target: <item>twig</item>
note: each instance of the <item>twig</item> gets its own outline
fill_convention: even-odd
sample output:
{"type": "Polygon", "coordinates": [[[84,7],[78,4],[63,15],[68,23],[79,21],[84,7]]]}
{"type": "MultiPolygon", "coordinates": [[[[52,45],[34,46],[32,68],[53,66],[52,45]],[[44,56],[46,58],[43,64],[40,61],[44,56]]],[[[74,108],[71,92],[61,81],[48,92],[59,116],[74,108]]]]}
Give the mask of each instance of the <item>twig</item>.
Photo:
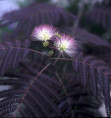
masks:
{"type": "Polygon", "coordinates": [[[82,6],[79,6],[79,8],[76,21],[74,22],[73,26],[74,30],[76,28],[78,28],[79,24],[80,21],[84,10],[84,5],[80,5],[82,6]]]}
{"type": "MultiPolygon", "coordinates": [[[[83,61],[81,61],[79,60],[80,63],[84,63],[89,66],[91,66],[97,70],[99,70],[105,75],[107,75],[107,73],[103,72],[101,69],[101,68],[96,67],[93,65],[89,63],[87,63],[83,61]]],[[[56,60],[54,59],[59,60],[61,60],[68,61],[66,60],[70,61],[74,61],[78,59],[76,59],[72,58],[74,59],[66,58],[50,58],[52,59],[56,60]]],[[[111,79],[111,77],[108,76],[109,79],[111,79]]]]}

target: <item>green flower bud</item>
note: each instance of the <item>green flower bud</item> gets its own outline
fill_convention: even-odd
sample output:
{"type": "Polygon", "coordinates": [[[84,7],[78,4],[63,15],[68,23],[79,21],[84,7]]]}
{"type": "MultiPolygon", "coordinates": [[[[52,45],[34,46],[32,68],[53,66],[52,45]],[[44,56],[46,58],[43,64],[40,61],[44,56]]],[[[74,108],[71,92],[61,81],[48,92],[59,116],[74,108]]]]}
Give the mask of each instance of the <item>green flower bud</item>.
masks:
{"type": "Polygon", "coordinates": [[[47,47],[49,44],[48,40],[47,42],[46,40],[43,44],[44,47],[47,47]]]}
{"type": "Polygon", "coordinates": [[[54,52],[53,51],[52,49],[50,52],[49,50],[49,56],[52,56],[54,52]]]}
{"type": "Polygon", "coordinates": [[[58,37],[61,38],[61,36],[57,31],[55,35],[58,37]]]}

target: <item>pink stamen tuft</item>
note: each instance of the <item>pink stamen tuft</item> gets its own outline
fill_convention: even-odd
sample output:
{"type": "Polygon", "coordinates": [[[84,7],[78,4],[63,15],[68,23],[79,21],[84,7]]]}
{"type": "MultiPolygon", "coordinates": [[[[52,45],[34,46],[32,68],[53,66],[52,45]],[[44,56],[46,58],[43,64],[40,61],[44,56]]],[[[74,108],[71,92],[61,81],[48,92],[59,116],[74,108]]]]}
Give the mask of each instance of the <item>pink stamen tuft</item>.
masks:
{"type": "Polygon", "coordinates": [[[45,24],[46,25],[41,25],[37,27],[34,28],[36,29],[34,29],[32,34],[32,38],[36,40],[46,41],[49,40],[54,36],[56,32],[56,28],[53,27],[53,26],[45,24]]]}
{"type": "Polygon", "coordinates": [[[62,35],[59,39],[55,41],[55,45],[57,49],[62,55],[65,54],[69,55],[69,56],[73,57],[76,51],[76,43],[75,39],[69,36],[64,34],[65,35],[62,35]]]}

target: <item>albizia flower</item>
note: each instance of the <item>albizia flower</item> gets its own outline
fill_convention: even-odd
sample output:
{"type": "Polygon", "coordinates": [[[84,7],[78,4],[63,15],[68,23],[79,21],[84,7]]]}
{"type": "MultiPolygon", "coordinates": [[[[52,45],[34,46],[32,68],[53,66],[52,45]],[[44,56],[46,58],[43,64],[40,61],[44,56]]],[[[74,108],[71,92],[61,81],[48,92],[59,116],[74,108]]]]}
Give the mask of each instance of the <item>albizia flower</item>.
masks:
{"type": "Polygon", "coordinates": [[[73,57],[76,51],[76,41],[74,40],[75,39],[69,36],[64,34],[65,35],[60,36],[62,37],[60,38],[55,41],[55,45],[57,49],[60,53],[60,54],[64,55],[62,54],[66,54],[72,57],[73,57]]]}
{"type": "Polygon", "coordinates": [[[46,25],[41,25],[37,27],[35,27],[34,31],[33,29],[32,37],[36,40],[46,41],[51,39],[55,34],[56,30],[53,26],[49,25],[44,24],[46,25]]]}

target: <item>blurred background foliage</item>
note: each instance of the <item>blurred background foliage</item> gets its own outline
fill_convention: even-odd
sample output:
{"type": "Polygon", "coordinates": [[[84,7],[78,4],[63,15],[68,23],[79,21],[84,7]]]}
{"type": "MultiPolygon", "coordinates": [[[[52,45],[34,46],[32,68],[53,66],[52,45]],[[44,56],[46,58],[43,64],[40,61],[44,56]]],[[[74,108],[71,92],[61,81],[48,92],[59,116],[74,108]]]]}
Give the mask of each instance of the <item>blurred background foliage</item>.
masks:
{"type": "MultiPolygon", "coordinates": [[[[78,20],[79,18],[79,23],[75,24],[77,25],[79,24],[82,28],[86,29],[90,32],[99,36],[110,42],[111,42],[111,30],[110,30],[106,28],[106,29],[101,25],[94,22],[88,23],[84,23],[85,19],[87,12],[88,12],[99,6],[101,7],[104,6],[102,7],[109,6],[110,8],[111,0],[0,0],[0,18],[2,18],[2,16],[6,13],[11,11],[16,10],[29,5],[33,3],[44,2],[51,4],[54,4],[74,14],[79,17],[78,20]]],[[[0,29],[0,33],[1,35],[3,31],[10,32],[9,28],[2,28],[4,29],[0,29]]],[[[74,26],[77,27],[79,26],[74,26]]]]}

